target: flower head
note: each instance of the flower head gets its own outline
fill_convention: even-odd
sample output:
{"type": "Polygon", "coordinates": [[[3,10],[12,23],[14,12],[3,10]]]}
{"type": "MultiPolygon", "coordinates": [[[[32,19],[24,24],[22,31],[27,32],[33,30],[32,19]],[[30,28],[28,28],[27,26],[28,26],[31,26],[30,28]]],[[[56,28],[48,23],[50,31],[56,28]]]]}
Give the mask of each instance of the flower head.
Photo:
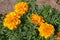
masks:
{"type": "Polygon", "coordinates": [[[57,40],[60,40],[60,32],[57,32],[57,40]]]}
{"type": "Polygon", "coordinates": [[[21,15],[26,14],[26,13],[28,10],[28,6],[26,2],[20,2],[16,4],[14,9],[16,10],[14,11],[21,15]]]}
{"type": "Polygon", "coordinates": [[[40,27],[38,29],[40,37],[41,36],[47,38],[51,37],[54,33],[55,30],[53,25],[46,23],[42,23],[40,27]]]}
{"type": "Polygon", "coordinates": [[[14,12],[10,12],[9,15],[8,13],[4,19],[4,20],[3,24],[5,28],[6,27],[11,30],[16,29],[14,28],[18,28],[17,27],[21,22],[19,19],[19,15],[18,17],[15,13],[14,15],[14,12]]]}
{"type": "Polygon", "coordinates": [[[17,18],[20,18],[21,16],[15,12],[10,12],[10,13],[6,15],[6,17],[10,17],[11,16],[12,17],[13,16],[17,18]]]}
{"type": "Polygon", "coordinates": [[[31,17],[31,22],[34,24],[36,24],[40,26],[44,21],[42,16],[40,16],[37,14],[32,14],[31,17]]]}

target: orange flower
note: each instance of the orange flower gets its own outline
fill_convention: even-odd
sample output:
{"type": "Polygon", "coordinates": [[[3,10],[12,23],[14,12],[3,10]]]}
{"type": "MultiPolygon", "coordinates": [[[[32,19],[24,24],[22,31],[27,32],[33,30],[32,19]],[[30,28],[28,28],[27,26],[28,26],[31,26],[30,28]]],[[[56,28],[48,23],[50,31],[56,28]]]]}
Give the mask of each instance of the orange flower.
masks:
{"type": "Polygon", "coordinates": [[[54,33],[55,30],[53,25],[46,23],[42,23],[40,27],[38,29],[40,37],[41,36],[47,38],[51,37],[54,33]]]}
{"type": "Polygon", "coordinates": [[[13,16],[18,18],[22,17],[18,14],[14,12],[11,12],[7,14],[6,17],[7,17],[13,16]]]}
{"type": "Polygon", "coordinates": [[[36,24],[40,26],[44,21],[42,16],[37,15],[39,14],[34,14],[34,12],[31,16],[31,22],[34,24],[36,24]]]}
{"type": "Polygon", "coordinates": [[[9,29],[12,30],[16,28],[17,28],[17,27],[21,22],[19,19],[19,15],[18,17],[15,13],[14,15],[14,12],[10,12],[9,15],[8,13],[4,19],[3,25],[9,29]]]}
{"type": "Polygon", "coordinates": [[[57,40],[60,40],[60,37],[57,37],[57,40]]]}
{"type": "Polygon", "coordinates": [[[57,35],[57,40],[60,40],[60,32],[58,32],[57,35]]]}
{"type": "Polygon", "coordinates": [[[16,4],[14,10],[15,8],[15,12],[21,15],[26,14],[26,13],[28,10],[28,6],[26,2],[20,2],[16,4]]]}

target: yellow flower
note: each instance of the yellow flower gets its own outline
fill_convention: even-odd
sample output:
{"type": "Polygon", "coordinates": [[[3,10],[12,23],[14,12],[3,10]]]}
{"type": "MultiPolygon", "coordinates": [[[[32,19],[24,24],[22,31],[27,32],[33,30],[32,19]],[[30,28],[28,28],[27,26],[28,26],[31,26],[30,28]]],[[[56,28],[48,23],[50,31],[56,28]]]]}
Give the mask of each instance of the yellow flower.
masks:
{"type": "Polygon", "coordinates": [[[18,18],[22,17],[20,15],[14,12],[11,12],[7,14],[6,17],[14,16],[14,17],[18,18]]]}
{"type": "Polygon", "coordinates": [[[9,15],[8,13],[4,19],[4,20],[3,24],[5,28],[6,27],[11,30],[16,29],[14,28],[18,28],[16,27],[22,22],[19,20],[19,16],[17,16],[14,12],[10,12],[9,15]]]}
{"type": "Polygon", "coordinates": [[[41,36],[47,38],[51,37],[54,33],[55,30],[53,25],[46,23],[42,23],[40,27],[38,29],[40,37],[41,36]]]}
{"type": "Polygon", "coordinates": [[[42,16],[37,15],[39,14],[34,14],[34,12],[31,16],[31,22],[34,24],[36,24],[40,26],[44,21],[42,16]]]}
{"type": "Polygon", "coordinates": [[[28,6],[26,2],[20,2],[16,4],[14,10],[15,8],[15,12],[21,15],[26,14],[26,13],[28,10],[28,6]]]}

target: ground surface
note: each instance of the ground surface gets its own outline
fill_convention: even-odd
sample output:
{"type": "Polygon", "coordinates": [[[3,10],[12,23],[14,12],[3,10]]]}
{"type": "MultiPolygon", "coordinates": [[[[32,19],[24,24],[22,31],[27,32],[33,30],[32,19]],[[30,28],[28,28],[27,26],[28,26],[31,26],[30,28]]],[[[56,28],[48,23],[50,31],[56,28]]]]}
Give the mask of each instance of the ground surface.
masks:
{"type": "Polygon", "coordinates": [[[0,0],[0,13],[10,13],[8,12],[13,11],[13,7],[14,7],[15,0],[0,0]]]}
{"type": "MultiPolygon", "coordinates": [[[[9,13],[10,11],[13,11],[13,8],[16,0],[0,0],[0,15],[1,13],[9,13]]],[[[60,5],[59,5],[59,2],[58,2],[58,4],[56,3],[57,2],[57,0],[37,0],[38,4],[40,6],[40,5],[43,5],[47,3],[53,7],[59,10],[60,10],[60,5]]],[[[59,0],[58,1],[59,1],[59,0]]]]}
{"type": "Polygon", "coordinates": [[[60,11],[60,0],[37,0],[39,6],[40,5],[49,4],[50,5],[54,8],[55,8],[60,11]]]}

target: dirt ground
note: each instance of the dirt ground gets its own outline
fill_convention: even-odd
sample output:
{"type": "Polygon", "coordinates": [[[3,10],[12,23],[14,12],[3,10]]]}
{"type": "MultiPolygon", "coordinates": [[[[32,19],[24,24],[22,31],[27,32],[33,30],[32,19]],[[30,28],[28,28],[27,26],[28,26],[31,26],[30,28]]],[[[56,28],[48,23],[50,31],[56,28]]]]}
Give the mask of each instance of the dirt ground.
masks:
{"type": "MultiPolygon", "coordinates": [[[[16,0],[0,0],[0,14],[3,13],[10,13],[8,12],[13,11],[13,8],[16,0]]],[[[57,0],[37,0],[38,5],[40,6],[46,4],[46,3],[59,10],[60,10],[60,5],[59,4],[60,2],[57,3],[57,0]]]]}
{"type": "Polygon", "coordinates": [[[14,7],[15,0],[0,0],[0,14],[3,13],[10,13],[8,12],[13,11],[13,7],[14,7]]]}
{"type": "Polygon", "coordinates": [[[37,0],[38,5],[42,5],[47,4],[53,7],[54,8],[56,8],[59,12],[60,10],[60,0],[37,0]]]}

